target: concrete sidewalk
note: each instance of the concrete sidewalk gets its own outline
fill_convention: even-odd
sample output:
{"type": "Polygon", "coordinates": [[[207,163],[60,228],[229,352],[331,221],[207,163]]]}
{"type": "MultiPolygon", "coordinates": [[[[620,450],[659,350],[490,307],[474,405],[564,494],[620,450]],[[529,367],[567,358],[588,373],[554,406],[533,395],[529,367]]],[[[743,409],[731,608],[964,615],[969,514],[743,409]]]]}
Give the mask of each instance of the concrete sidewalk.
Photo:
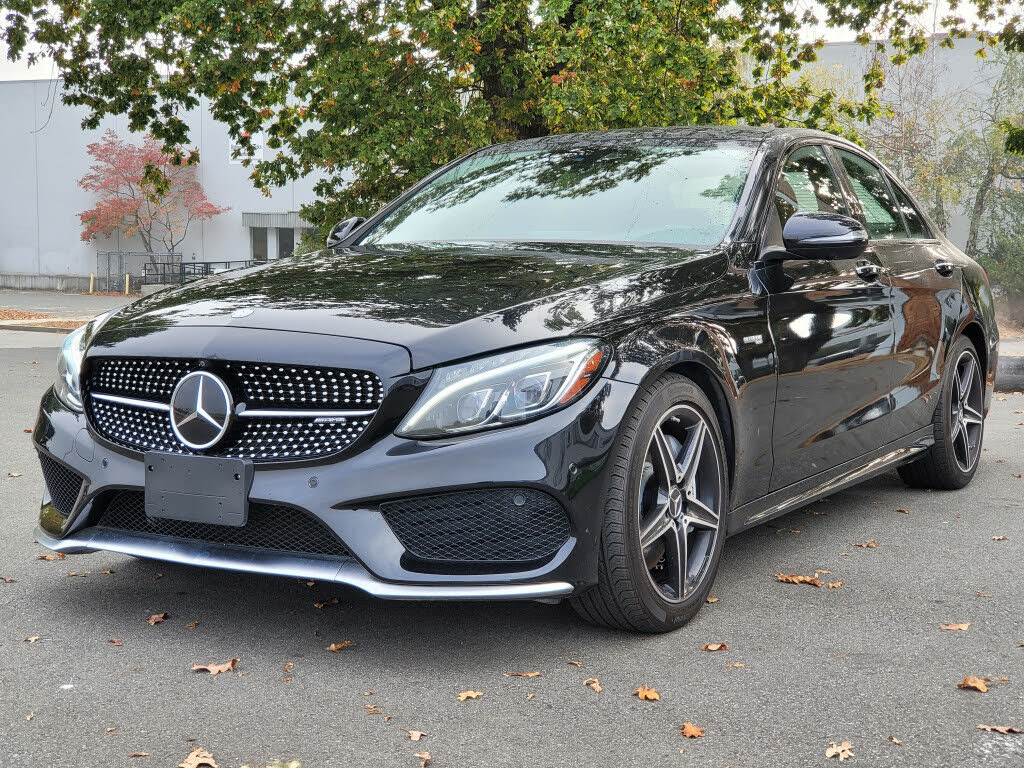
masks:
{"type": "Polygon", "coordinates": [[[48,291],[24,291],[5,289],[0,289],[0,309],[14,309],[34,312],[64,319],[88,319],[105,311],[121,307],[137,299],[137,296],[120,296],[68,293],[48,291]]]}

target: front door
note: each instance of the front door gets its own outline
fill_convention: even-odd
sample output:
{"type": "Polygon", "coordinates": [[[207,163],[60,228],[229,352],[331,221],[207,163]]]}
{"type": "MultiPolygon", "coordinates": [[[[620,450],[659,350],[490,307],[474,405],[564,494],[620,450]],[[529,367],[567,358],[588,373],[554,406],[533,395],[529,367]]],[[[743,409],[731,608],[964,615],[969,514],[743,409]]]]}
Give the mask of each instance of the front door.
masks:
{"type": "MultiPolygon", "coordinates": [[[[891,391],[893,384],[894,327],[889,279],[876,254],[869,249],[858,259],[784,261],[765,267],[761,282],[769,288],[768,319],[779,360],[776,405],[772,439],[774,457],[771,490],[779,489],[866,454],[890,440],[891,391]]],[[[782,226],[795,211],[827,211],[850,215],[837,175],[823,146],[806,145],[791,152],[778,178],[774,210],[770,212],[763,246],[782,245],[782,226]]]]}

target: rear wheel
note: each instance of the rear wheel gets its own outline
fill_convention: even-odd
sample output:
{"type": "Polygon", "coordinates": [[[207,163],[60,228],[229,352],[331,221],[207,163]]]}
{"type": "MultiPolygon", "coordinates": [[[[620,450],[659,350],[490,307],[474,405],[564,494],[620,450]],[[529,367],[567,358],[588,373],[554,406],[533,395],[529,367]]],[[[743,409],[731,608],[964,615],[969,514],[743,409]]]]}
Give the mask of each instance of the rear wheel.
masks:
{"type": "Polygon", "coordinates": [[[597,624],[635,631],[664,632],[681,626],[699,610],[711,588],[724,541],[728,484],[721,432],[710,403],[699,387],[680,375],[666,375],[644,392],[627,418],[612,457],[608,473],[604,523],[602,527],[598,585],[570,601],[579,615],[597,624]]]}
{"type": "Polygon", "coordinates": [[[963,488],[970,482],[976,471],[981,453],[984,428],[984,388],[980,363],[976,350],[970,340],[962,337],[954,344],[950,358],[952,361],[942,385],[940,399],[933,420],[935,443],[921,458],[897,469],[904,482],[913,487],[951,490],[963,488]]]}

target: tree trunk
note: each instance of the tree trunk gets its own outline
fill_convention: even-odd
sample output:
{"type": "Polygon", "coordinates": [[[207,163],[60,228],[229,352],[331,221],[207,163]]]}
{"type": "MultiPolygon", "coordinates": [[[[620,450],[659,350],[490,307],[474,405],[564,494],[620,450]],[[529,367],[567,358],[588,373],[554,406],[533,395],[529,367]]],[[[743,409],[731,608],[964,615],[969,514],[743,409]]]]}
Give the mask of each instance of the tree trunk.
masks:
{"type": "Polygon", "coordinates": [[[981,219],[984,213],[988,195],[994,183],[997,174],[995,165],[990,163],[976,193],[970,216],[969,232],[965,248],[966,254],[973,258],[977,256],[977,242],[981,219]]]}

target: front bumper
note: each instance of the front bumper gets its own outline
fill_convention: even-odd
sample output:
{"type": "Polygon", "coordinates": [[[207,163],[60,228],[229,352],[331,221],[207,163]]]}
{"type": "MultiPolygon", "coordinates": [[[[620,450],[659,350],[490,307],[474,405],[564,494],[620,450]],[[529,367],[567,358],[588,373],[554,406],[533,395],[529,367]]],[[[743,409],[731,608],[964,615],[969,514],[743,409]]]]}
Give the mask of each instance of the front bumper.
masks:
{"type": "Polygon", "coordinates": [[[602,493],[605,460],[637,388],[633,385],[604,378],[579,402],[537,421],[460,438],[425,441],[408,440],[389,434],[354,455],[299,465],[256,465],[249,501],[298,507],[322,521],[346,546],[352,557],[334,557],[234,546],[97,527],[102,501],[116,491],[144,489],[143,455],[112,444],[92,432],[84,415],[69,411],[50,391],[44,396],[33,437],[37,448],[86,478],[70,515],[59,515],[45,490],[37,539],[47,547],[65,553],[104,550],[179,563],[348,584],[372,595],[394,599],[555,599],[596,584],[599,536],[603,514],[602,493]],[[569,539],[549,560],[520,569],[508,565],[498,572],[469,572],[463,568],[431,568],[429,573],[410,565],[406,550],[378,508],[380,502],[432,494],[513,486],[541,490],[555,498],[565,509],[571,526],[569,539]]]}

